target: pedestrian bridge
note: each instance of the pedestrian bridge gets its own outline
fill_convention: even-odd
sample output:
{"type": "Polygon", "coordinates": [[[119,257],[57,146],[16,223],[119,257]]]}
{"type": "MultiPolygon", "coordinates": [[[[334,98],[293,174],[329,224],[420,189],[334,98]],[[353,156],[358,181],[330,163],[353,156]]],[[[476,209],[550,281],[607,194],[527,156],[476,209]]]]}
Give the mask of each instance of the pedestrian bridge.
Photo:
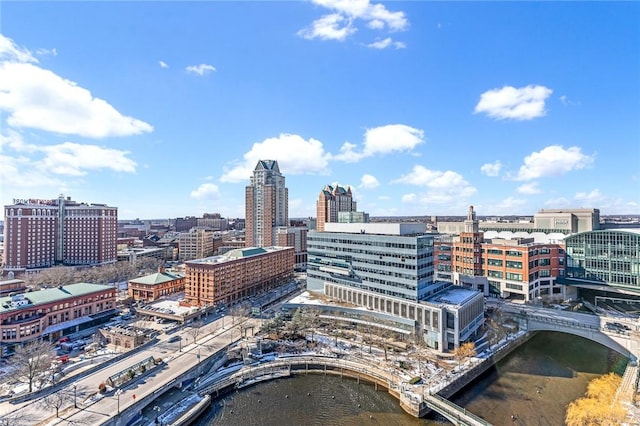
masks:
{"type": "Polygon", "coordinates": [[[556,331],[576,335],[594,341],[611,349],[627,357],[631,360],[636,362],[640,349],[640,332],[638,332],[638,320],[621,319],[545,308],[514,305],[504,305],[499,309],[515,318],[526,331],[556,331]],[[623,322],[629,329],[610,329],[605,326],[610,322],[623,322]]]}
{"type": "Polygon", "coordinates": [[[377,389],[378,385],[388,389],[389,393],[398,398],[403,409],[410,414],[416,417],[422,417],[432,410],[438,413],[457,426],[492,426],[488,422],[459,406],[436,394],[425,392],[418,386],[414,389],[391,372],[371,364],[327,356],[306,354],[301,356],[289,356],[275,359],[271,361],[252,366],[246,366],[228,375],[221,377],[213,383],[199,387],[198,391],[199,395],[212,394],[217,394],[225,388],[233,387],[240,388],[262,381],[283,377],[294,373],[301,374],[313,373],[318,374],[330,374],[350,377],[374,383],[377,389]]]}

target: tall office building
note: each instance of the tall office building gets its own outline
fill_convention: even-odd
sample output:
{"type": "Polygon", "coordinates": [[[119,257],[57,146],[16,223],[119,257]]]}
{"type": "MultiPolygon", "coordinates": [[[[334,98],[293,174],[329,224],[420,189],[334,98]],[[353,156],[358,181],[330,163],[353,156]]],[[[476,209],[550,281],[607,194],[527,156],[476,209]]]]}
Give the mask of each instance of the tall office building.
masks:
{"type": "Polygon", "coordinates": [[[379,294],[416,301],[423,300],[431,295],[434,270],[433,264],[434,242],[434,235],[425,234],[425,224],[391,223],[331,223],[326,225],[325,231],[309,231],[307,238],[307,290],[323,293],[326,285],[331,283],[379,294]]]}
{"type": "Polygon", "coordinates": [[[324,231],[325,227],[325,223],[339,223],[339,212],[357,212],[357,203],[353,200],[350,186],[345,188],[338,185],[334,186],[330,185],[326,185],[320,193],[317,203],[317,219],[316,230],[320,232],[324,231]]]}
{"type": "Polygon", "coordinates": [[[268,247],[277,245],[276,229],[282,226],[288,226],[288,190],[285,186],[285,178],[280,172],[277,161],[273,160],[259,160],[256,166],[249,185],[245,190],[245,247],[268,247]]]}
{"type": "Polygon", "coordinates": [[[30,269],[46,268],[56,265],[97,265],[117,262],[117,235],[118,229],[117,208],[99,204],[78,203],[62,196],[54,200],[31,199],[14,199],[14,204],[5,206],[4,249],[3,259],[5,271],[23,272],[30,269]]]}

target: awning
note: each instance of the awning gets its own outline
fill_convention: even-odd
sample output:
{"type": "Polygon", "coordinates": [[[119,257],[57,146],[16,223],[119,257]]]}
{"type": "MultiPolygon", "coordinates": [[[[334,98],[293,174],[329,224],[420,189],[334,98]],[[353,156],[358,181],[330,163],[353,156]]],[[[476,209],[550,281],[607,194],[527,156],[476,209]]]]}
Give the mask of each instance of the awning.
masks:
{"type": "Polygon", "coordinates": [[[64,329],[82,324],[93,320],[94,319],[88,316],[86,316],[63,322],[46,327],[43,333],[43,335],[51,334],[64,329]]]}

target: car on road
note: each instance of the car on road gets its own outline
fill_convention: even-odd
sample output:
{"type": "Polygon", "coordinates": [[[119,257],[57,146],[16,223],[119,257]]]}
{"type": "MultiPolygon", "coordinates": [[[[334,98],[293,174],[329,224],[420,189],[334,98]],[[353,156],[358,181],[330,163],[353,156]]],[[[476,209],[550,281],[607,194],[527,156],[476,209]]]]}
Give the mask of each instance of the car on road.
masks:
{"type": "Polygon", "coordinates": [[[176,335],[171,337],[166,341],[169,343],[177,342],[181,340],[181,336],[176,335]]]}

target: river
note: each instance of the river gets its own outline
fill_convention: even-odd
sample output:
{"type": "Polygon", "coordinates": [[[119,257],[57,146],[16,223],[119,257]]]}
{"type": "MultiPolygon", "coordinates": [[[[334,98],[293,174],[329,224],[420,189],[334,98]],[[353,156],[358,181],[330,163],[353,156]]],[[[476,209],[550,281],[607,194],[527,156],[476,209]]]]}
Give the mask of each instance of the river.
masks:
{"type": "MultiPolygon", "coordinates": [[[[452,398],[453,402],[464,407],[495,425],[527,425],[556,426],[562,424],[567,404],[584,395],[588,382],[594,378],[611,371],[622,373],[626,358],[598,344],[579,337],[565,334],[545,332],[536,335],[452,398]]],[[[209,410],[196,422],[194,426],[245,426],[272,425],[285,426],[338,425],[342,426],[370,424],[407,426],[414,425],[444,425],[449,423],[433,415],[421,420],[411,417],[400,408],[397,400],[384,390],[376,391],[373,385],[333,376],[308,375],[266,382],[225,396],[213,401],[209,410]]]]}

